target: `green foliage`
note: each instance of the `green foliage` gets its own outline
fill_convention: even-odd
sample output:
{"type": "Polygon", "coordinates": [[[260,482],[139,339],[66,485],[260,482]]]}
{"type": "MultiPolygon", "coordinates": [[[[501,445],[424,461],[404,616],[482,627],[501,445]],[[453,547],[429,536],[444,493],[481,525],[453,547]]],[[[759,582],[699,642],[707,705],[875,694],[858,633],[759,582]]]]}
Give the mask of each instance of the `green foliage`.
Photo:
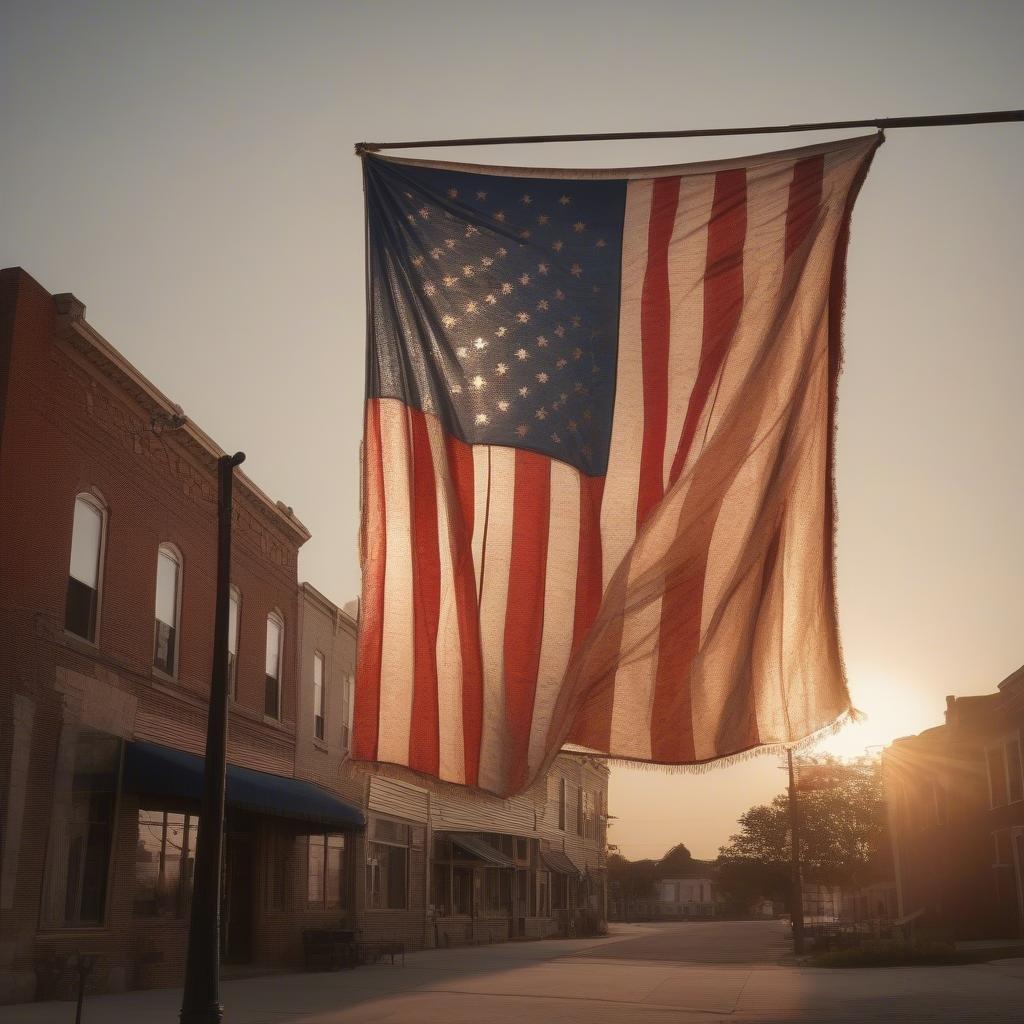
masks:
{"type": "MultiPolygon", "coordinates": [[[[820,758],[816,763],[828,766],[831,786],[799,793],[801,856],[804,880],[816,883],[854,885],[866,883],[879,875],[888,852],[888,843],[880,764],[878,758],[864,758],[848,763],[835,758],[820,758]]],[[[739,818],[740,829],[719,852],[720,885],[730,901],[747,905],[759,897],[785,899],[789,893],[791,849],[788,794],[781,794],[765,805],[753,806],[739,818]]]]}

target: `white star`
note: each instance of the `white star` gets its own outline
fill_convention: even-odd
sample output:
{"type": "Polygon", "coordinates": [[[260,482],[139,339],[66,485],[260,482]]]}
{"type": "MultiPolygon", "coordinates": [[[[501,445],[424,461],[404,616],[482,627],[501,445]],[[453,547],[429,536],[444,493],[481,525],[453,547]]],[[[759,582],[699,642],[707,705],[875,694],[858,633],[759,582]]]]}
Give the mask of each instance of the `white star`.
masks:
{"type": "Polygon", "coordinates": [[[461,346],[456,349],[456,353],[458,358],[463,359],[467,358],[469,354],[468,348],[465,346],[461,346]]]}
{"type": "Polygon", "coordinates": [[[462,269],[463,275],[466,277],[470,277],[474,276],[474,268],[470,265],[465,265],[462,269]]]}
{"type": "Polygon", "coordinates": [[[477,227],[473,225],[468,225],[465,230],[464,237],[469,238],[480,233],[477,227]]]}
{"type": "Polygon", "coordinates": [[[507,332],[507,327],[503,326],[499,326],[495,332],[496,336],[500,338],[505,336],[507,332]]]}
{"type": "Polygon", "coordinates": [[[453,287],[457,283],[459,279],[454,276],[448,275],[443,278],[443,282],[446,287],[453,287]]]}
{"type": "Polygon", "coordinates": [[[505,295],[511,295],[513,291],[513,285],[507,282],[502,284],[501,289],[501,293],[505,295]]]}
{"type": "Polygon", "coordinates": [[[565,294],[560,288],[555,290],[555,298],[558,300],[565,300],[565,294]]]}
{"type": "Polygon", "coordinates": [[[495,371],[499,376],[503,376],[507,374],[508,370],[508,366],[503,362],[496,365],[495,371]]]}
{"type": "Polygon", "coordinates": [[[444,314],[442,317],[442,324],[447,328],[452,328],[457,322],[457,318],[450,314],[444,314]]]}
{"type": "Polygon", "coordinates": [[[575,420],[570,420],[567,425],[567,429],[572,433],[576,433],[578,429],[578,426],[575,420]]]}
{"type": "Polygon", "coordinates": [[[577,314],[571,317],[572,326],[575,328],[579,328],[581,325],[581,315],[577,314]]]}
{"type": "Polygon", "coordinates": [[[481,337],[477,337],[473,343],[475,348],[480,351],[482,351],[487,348],[488,344],[486,340],[481,337]]]}
{"type": "Polygon", "coordinates": [[[526,286],[530,284],[531,277],[528,275],[530,274],[524,273],[518,279],[521,285],[526,286]]]}
{"type": "Polygon", "coordinates": [[[419,268],[423,265],[424,259],[422,255],[417,255],[412,258],[412,263],[415,267],[419,268]]]}
{"type": "Polygon", "coordinates": [[[538,265],[538,272],[543,275],[547,275],[549,271],[549,267],[546,263],[542,263],[538,265]]]}
{"type": "Polygon", "coordinates": [[[456,239],[446,239],[445,244],[448,249],[453,249],[456,245],[456,239]]]}
{"type": "Polygon", "coordinates": [[[555,444],[561,443],[561,438],[557,432],[553,432],[551,435],[551,439],[555,444]]]}
{"type": "Polygon", "coordinates": [[[548,347],[549,343],[545,336],[542,335],[537,337],[537,343],[538,347],[544,348],[548,347]]]}
{"type": "Polygon", "coordinates": [[[478,391],[483,389],[487,384],[485,378],[478,374],[472,379],[471,384],[478,391]]]}
{"type": "Polygon", "coordinates": [[[572,355],[575,360],[579,360],[583,354],[583,350],[578,346],[572,350],[572,355]]]}
{"type": "Polygon", "coordinates": [[[537,223],[542,226],[546,225],[549,221],[549,215],[543,214],[537,217],[537,223]]]}
{"type": "Polygon", "coordinates": [[[525,348],[518,348],[515,353],[516,358],[521,361],[525,361],[529,358],[529,354],[525,348]]]}
{"type": "Polygon", "coordinates": [[[565,333],[565,329],[563,325],[559,324],[555,328],[554,332],[559,338],[563,337],[565,333]]]}
{"type": "Polygon", "coordinates": [[[558,201],[561,205],[566,206],[570,204],[572,200],[570,196],[566,195],[562,195],[558,201]]]}
{"type": "Polygon", "coordinates": [[[527,240],[531,237],[531,233],[528,229],[524,229],[519,232],[518,238],[519,237],[523,239],[527,240]]]}
{"type": "Polygon", "coordinates": [[[494,260],[490,257],[485,256],[481,260],[481,264],[485,269],[493,265],[494,260]]]}
{"type": "Polygon", "coordinates": [[[494,219],[499,222],[503,222],[507,219],[504,211],[498,210],[494,215],[494,219]]]}
{"type": "Polygon", "coordinates": [[[521,424],[516,427],[515,432],[519,437],[525,437],[528,432],[528,426],[524,424],[521,424]]]}
{"type": "Polygon", "coordinates": [[[507,412],[511,404],[506,400],[501,400],[497,404],[498,409],[502,412],[507,412]]]}
{"type": "Polygon", "coordinates": [[[547,373],[542,371],[535,375],[537,380],[540,384],[544,384],[548,382],[549,378],[547,373]]]}
{"type": "Polygon", "coordinates": [[[431,257],[436,260],[440,259],[442,252],[441,248],[432,248],[430,252],[431,257]]]}
{"type": "Polygon", "coordinates": [[[471,301],[466,304],[465,311],[468,314],[472,314],[476,312],[478,307],[476,301],[471,301]]]}
{"type": "Polygon", "coordinates": [[[520,202],[527,206],[532,203],[532,197],[528,194],[524,194],[521,198],[520,202]]]}
{"type": "Polygon", "coordinates": [[[451,186],[447,191],[448,198],[457,199],[459,194],[457,188],[451,186]]]}
{"type": "Polygon", "coordinates": [[[529,396],[530,391],[529,387],[523,386],[518,389],[519,396],[524,398],[529,396]]]}
{"type": "Polygon", "coordinates": [[[557,360],[555,365],[557,369],[563,369],[567,364],[567,359],[561,358],[557,360]]]}
{"type": "Polygon", "coordinates": [[[428,296],[434,296],[437,290],[436,285],[432,282],[426,282],[423,287],[424,293],[428,296]]]}
{"type": "Polygon", "coordinates": [[[582,275],[583,269],[578,263],[575,263],[571,266],[570,271],[572,275],[578,278],[582,275]]]}
{"type": "Polygon", "coordinates": [[[524,311],[520,311],[517,315],[517,320],[521,323],[525,324],[529,322],[529,314],[524,311]]]}
{"type": "Polygon", "coordinates": [[[535,417],[540,420],[543,420],[547,418],[547,414],[546,409],[542,406],[535,411],[535,417]]]}
{"type": "Polygon", "coordinates": [[[450,389],[452,394],[457,395],[462,393],[462,387],[458,384],[454,384],[450,389]]]}
{"type": "Polygon", "coordinates": [[[501,247],[496,251],[496,255],[500,258],[504,258],[507,254],[507,249],[501,247]]]}
{"type": "Polygon", "coordinates": [[[595,244],[597,248],[603,248],[607,245],[604,239],[598,239],[595,244]]]}
{"type": "Polygon", "coordinates": [[[479,425],[487,425],[489,422],[489,417],[484,413],[477,413],[475,419],[475,423],[479,425]]]}
{"type": "Polygon", "coordinates": [[[551,244],[554,251],[560,252],[564,246],[564,242],[560,240],[557,240],[551,244]]]}
{"type": "Polygon", "coordinates": [[[545,311],[549,309],[549,302],[545,299],[543,299],[538,302],[537,307],[536,307],[538,311],[545,311]]]}
{"type": "Polygon", "coordinates": [[[487,198],[487,191],[476,191],[476,198],[481,201],[485,201],[487,198]]]}
{"type": "Polygon", "coordinates": [[[582,233],[585,229],[586,226],[584,222],[578,221],[573,224],[573,230],[577,233],[582,233]]]}
{"type": "Polygon", "coordinates": [[[494,305],[497,301],[496,297],[492,294],[488,294],[485,298],[485,302],[489,305],[494,305]]]}

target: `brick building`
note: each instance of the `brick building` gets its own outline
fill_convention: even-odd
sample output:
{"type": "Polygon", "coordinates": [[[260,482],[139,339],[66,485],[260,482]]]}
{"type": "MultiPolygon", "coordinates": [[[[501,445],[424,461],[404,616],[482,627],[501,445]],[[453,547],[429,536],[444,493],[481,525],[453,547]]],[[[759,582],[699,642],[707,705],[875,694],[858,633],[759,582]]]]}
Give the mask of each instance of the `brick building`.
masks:
{"type": "Polygon", "coordinates": [[[599,927],[605,919],[605,839],[608,770],[604,763],[581,755],[561,754],[546,778],[529,794],[505,800],[444,786],[429,790],[383,768],[373,771],[347,761],[356,652],[355,620],[308,584],[302,584],[300,600],[301,674],[296,774],[324,785],[366,809],[368,825],[365,835],[354,838],[351,853],[354,901],[348,918],[366,944],[401,941],[409,948],[573,934],[599,927]]]}
{"type": "MultiPolygon", "coordinates": [[[[216,537],[216,445],[86,323],[82,304],[70,295],[52,296],[19,268],[0,271],[0,796],[0,1001],[29,999],[63,984],[60,961],[75,950],[100,953],[96,985],[110,990],[179,982],[185,944],[212,650],[216,537]]],[[[292,911],[290,892],[306,872],[297,865],[302,848],[330,834],[345,840],[362,821],[360,810],[319,788],[295,780],[299,612],[296,555],[309,534],[291,512],[239,473],[235,502],[227,844],[223,912],[224,960],[276,963],[312,915],[308,902],[292,911]]],[[[338,869],[337,856],[325,848],[325,872],[338,869]]]]}
{"type": "Polygon", "coordinates": [[[948,697],[944,724],[894,742],[883,754],[886,794],[892,837],[900,913],[904,920],[944,929],[961,939],[1024,936],[1024,774],[1020,744],[1024,727],[1024,666],[1000,683],[996,693],[967,697],[948,697]]]}
{"type": "MultiPolygon", "coordinates": [[[[182,976],[199,801],[212,648],[216,539],[216,444],[85,322],[83,305],[71,294],[52,296],[19,268],[0,272],[0,778],[0,1003],[56,995],[72,982],[67,960],[76,950],[100,954],[93,987],[106,990],[179,984],[182,976]]],[[[292,512],[238,472],[235,492],[230,639],[231,679],[221,960],[265,968],[301,968],[307,929],[351,929],[365,944],[401,942],[408,948],[580,932],[603,922],[607,767],[591,758],[563,754],[535,792],[509,801],[470,795],[453,787],[434,792],[384,772],[355,767],[348,759],[356,644],[355,619],[297,577],[297,552],[310,535],[292,512]]]]}

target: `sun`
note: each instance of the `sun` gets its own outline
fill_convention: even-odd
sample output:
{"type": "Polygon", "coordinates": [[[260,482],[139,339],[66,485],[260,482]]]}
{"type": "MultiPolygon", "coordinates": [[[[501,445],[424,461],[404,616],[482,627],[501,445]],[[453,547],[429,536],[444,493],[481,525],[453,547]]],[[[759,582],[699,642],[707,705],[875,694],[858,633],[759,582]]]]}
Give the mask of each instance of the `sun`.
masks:
{"type": "Polygon", "coordinates": [[[870,669],[850,673],[850,688],[854,706],[865,716],[861,721],[848,725],[836,734],[821,741],[816,749],[841,756],[856,756],[864,753],[866,749],[883,747],[899,737],[914,734],[943,722],[943,703],[919,685],[886,670],[870,669]]]}

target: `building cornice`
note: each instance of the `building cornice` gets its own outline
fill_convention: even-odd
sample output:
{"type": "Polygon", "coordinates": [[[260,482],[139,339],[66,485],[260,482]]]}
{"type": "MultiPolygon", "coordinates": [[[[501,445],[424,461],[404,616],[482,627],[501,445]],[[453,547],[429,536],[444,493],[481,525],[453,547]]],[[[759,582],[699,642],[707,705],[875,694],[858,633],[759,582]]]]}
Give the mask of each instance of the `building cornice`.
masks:
{"type": "MultiPolygon", "coordinates": [[[[198,458],[210,472],[215,473],[217,460],[226,453],[218,444],[150,381],[84,319],[85,305],[70,292],[53,296],[58,319],[58,336],[88,361],[92,367],[149,414],[156,430],[163,429],[168,437],[198,458]]],[[[270,497],[241,470],[236,470],[236,480],[246,492],[263,518],[284,532],[299,547],[311,538],[310,532],[287,505],[270,497]]]]}

